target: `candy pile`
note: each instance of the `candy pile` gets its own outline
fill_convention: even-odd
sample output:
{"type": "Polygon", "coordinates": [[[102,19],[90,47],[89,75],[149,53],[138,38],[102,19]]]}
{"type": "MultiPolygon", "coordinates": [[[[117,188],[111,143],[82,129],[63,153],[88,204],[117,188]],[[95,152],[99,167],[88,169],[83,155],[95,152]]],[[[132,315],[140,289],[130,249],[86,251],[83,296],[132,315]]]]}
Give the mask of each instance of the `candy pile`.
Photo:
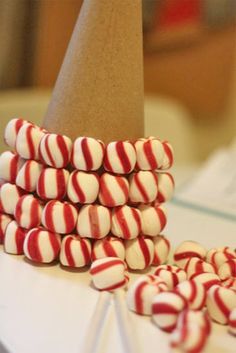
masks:
{"type": "Polygon", "coordinates": [[[141,270],[152,264],[156,266],[165,262],[169,251],[169,243],[167,239],[159,235],[166,223],[166,212],[162,204],[170,199],[174,190],[174,181],[172,175],[166,171],[173,164],[173,152],[170,143],[151,137],[146,139],[142,138],[132,143],[128,141],[111,142],[106,145],[101,141],[88,137],[78,137],[73,143],[68,137],[48,132],[22,119],[12,119],[7,125],[5,131],[5,143],[13,150],[2,153],[0,157],[0,176],[1,180],[0,199],[0,242],[4,244],[4,251],[11,254],[23,254],[30,260],[40,263],[48,263],[58,259],[63,266],[80,267],[90,264],[94,260],[106,257],[118,257],[126,262],[130,269],[141,270]]]}
{"type": "Polygon", "coordinates": [[[190,353],[198,353],[202,351],[205,346],[211,330],[211,319],[218,324],[229,325],[229,333],[236,335],[236,251],[227,247],[212,249],[208,251],[197,242],[189,241],[185,241],[178,246],[174,253],[174,261],[175,265],[160,265],[154,270],[154,274],[144,275],[140,276],[129,288],[127,294],[127,304],[129,309],[141,315],[147,315],[152,316],[152,320],[158,327],[166,332],[171,333],[170,338],[170,344],[173,349],[178,348],[181,352],[190,353]]]}

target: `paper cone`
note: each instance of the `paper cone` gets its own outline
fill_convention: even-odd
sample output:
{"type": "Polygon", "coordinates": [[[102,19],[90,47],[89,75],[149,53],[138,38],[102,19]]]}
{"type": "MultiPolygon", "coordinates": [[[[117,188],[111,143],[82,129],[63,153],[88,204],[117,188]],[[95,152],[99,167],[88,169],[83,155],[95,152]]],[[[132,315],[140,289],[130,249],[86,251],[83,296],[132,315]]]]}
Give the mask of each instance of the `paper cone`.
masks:
{"type": "Polygon", "coordinates": [[[141,0],[84,0],[83,5],[64,59],[43,124],[44,127],[50,131],[65,134],[74,139],[78,136],[90,136],[99,138],[105,142],[122,139],[131,139],[143,136],[143,69],[142,34],[141,0]]]}

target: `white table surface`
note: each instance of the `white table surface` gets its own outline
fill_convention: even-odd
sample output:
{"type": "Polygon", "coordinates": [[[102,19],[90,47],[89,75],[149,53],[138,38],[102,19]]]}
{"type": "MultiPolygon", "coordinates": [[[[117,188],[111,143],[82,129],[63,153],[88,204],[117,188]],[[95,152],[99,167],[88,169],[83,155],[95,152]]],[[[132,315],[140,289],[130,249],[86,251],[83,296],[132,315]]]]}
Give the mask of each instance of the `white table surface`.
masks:
{"type": "MultiPolygon", "coordinates": [[[[0,339],[10,352],[19,353],[82,353],[81,348],[82,340],[93,313],[99,293],[90,286],[90,280],[87,269],[78,271],[66,271],[58,265],[50,266],[36,266],[28,262],[21,256],[13,256],[5,254],[0,248],[0,339]]],[[[185,208],[175,203],[168,205],[168,225],[165,232],[174,247],[180,242],[186,239],[193,239],[201,243],[208,248],[224,245],[235,247],[236,243],[236,222],[226,220],[194,210],[185,208]]],[[[131,321],[140,349],[140,353],[166,353],[170,352],[168,345],[168,334],[163,333],[153,324],[149,318],[130,313],[131,321]]],[[[118,328],[113,303],[111,303],[101,337],[95,352],[108,353],[124,353],[118,328]]],[[[213,333],[206,348],[205,353],[235,353],[236,339],[228,334],[226,327],[214,324],[213,333]]],[[[131,281],[139,275],[131,274],[131,281]]]]}

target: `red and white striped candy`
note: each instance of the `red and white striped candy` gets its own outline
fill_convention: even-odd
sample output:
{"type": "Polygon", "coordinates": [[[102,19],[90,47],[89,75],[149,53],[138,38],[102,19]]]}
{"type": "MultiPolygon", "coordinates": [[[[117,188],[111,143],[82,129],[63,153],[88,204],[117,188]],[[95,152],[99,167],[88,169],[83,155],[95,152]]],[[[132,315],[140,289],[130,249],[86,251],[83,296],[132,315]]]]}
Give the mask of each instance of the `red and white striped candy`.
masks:
{"type": "Polygon", "coordinates": [[[229,316],[231,311],[235,308],[236,308],[236,294],[233,290],[217,285],[213,285],[209,290],[207,294],[207,301],[206,303],[208,312],[211,318],[218,323],[223,324],[228,324],[229,316]]]}
{"type": "Polygon", "coordinates": [[[22,195],[16,204],[14,215],[15,219],[20,227],[27,228],[25,229],[30,229],[39,226],[41,222],[42,210],[41,202],[32,195],[22,195]]]}
{"type": "Polygon", "coordinates": [[[170,244],[169,240],[165,237],[161,235],[159,235],[152,238],[154,246],[154,256],[153,260],[152,265],[157,266],[164,264],[167,261],[170,249],[170,244]]]}
{"type": "Polygon", "coordinates": [[[212,264],[218,269],[222,264],[231,259],[236,259],[236,252],[232,249],[228,247],[221,247],[219,248],[214,248],[208,251],[206,255],[206,261],[212,264]]]}
{"type": "Polygon", "coordinates": [[[137,237],[140,233],[141,232],[142,224],[141,214],[139,210],[135,208],[125,205],[123,206],[119,206],[113,209],[112,214],[112,219],[111,232],[115,235],[122,238],[127,239],[132,239],[137,237]]]}
{"type": "Polygon", "coordinates": [[[24,193],[22,189],[17,186],[13,184],[7,183],[6,183],[2,185],[0,191],[0,195],[1,211],[7,214],[9,214],[13,215],[15,210],[16,205],[19,199],[24,193]]]}
{"type": "Polygon", "coordinates": [[[168,265],[161,265],[157,267],[154,273],[157,276],[161,277],[166,283],[169,289],[171,290],[181,282],[185,281],[187,278],[186,272],[176,266],[168,265]]]}
{"type": "Polygon", "coordinates": [[[191,279],[197,282],[198,282],[202,283],[206,290],[207,290],[214,285],[219,285],[221,284],[220,279],[218,275],[214,273],[209,273],[203,272],[205,273],[197,273],[191,276],[191,279]]]}
{"type": "Polygon", "coordinates": [[[112,291],[122,287],[125,287],[129,279],[126,271],[126,267],[124,261],[118,258],[114,257],[108,257],[100,259],[94,261],[91,266],[90,272],[92,279],[94,285],[97,289],[102,290],[112,291]]]}
{"type": "Polygon", "coordinates": [[[89,137],[79,137],[74,141],[71,156],[71,162],[74,168],[85,171],[91,171],[98,170],[101,166],[103,161],[104,153],[104,143],[99,140],[89,137]]]}
{"type": "Polygon", "coordinates": [[[129,198],[132,203],[149,203],[155,200],[157,196],[158,190],[158,178],[157,174],[151,171],[140,171],[136,173],[132,173],[132,174],[129,179],[130,186],[129,193],[129,198]]]}
{"type": "Polygon", "coordinates": [[[111,227],[111,213],[109,209],[105,207],[100,205],[95,204],[93,205],[86,205],[81,208],[78,214],[77,229],[78,234],[82,237],[87,237],[97,239],[105,237],[110,231],[111,227]]]}
{"type": "Polygon", "coordinates": [[[18,255],[22,255],[23,253],[23,246],[27,230],[19,226],[16,221],[11,221],[8,225],[5,232],[4,243],[4,250],[6,253],[18,255]]]}
{"type": "Polygon", "coordinates": [[[71,204],[67,202],[62,202],[54,200],[50,200],[45,206],[43,210],[42,217],[42,223],[49,231],[62,234],[67,234],[72,232],[75,228],[78,215],[76,208],[71,204]]]}
{"type": "Polygon", "coordinates": [[[140,205],[139,209],[141,213],[142,221],[142,233],[146,235],[152,236],[156,236],[160,234],[160,233],[164,228],[167,222],[167,214],[166,209],[162,206],[153,206],[155,207],[148,205],[140,205]]]}
{"type": "Polygon", "coordinates": [[[26,235],[23,248],[25,256],[32,261],[39,263],[49,263],[57,259],[58,259],[59,254],[61,246],[61,240],[60,235],[57,234],[44,229],[40,227],[41,228],[34,228],[29,231],[26,235]]]}
{"type": "Polygon", "coordinates": [[[0,212],[0,244],[2,244],[4,240],[5,232],[8,225],[12,220],[12,219],[9,215],[1,214],[0,212]]]}
{"type": "Polygon", "coordinates": [[[209,316],[206,310],[195,310],[187,308],[183,311],[180,314],[178,318],[177,325],[177,329],[183,328],[193,323],[197,324],[199,326],[204,329],[204,331],[208,336],[211,332],[211,321],[209,316]]]}
{"type": "Polygon", "coordinates": [[[99,200],[102,205],[109,207],[113,207],[123,205],[127,203],[129,194],[129,185],[128,181],[125,177],[116,175],[112,175],[108,173],[105,173],[101,175],[100,179],[100,183],[99,200]]]}
{"type": "Polygon", "coordinates": [[[100,258],[111,257],[117,257],[123,260],[125,259],[125,249],[124,245],[123,240],[116,237],[110,236],[106,236],[105,238],[98,240],[96,240],[93,244],[91,258],[92,256],[92,261],[96,260],[100,258]]]}
{"type": "Polygon", "coordinates": [[[13,149],[15,148],[16,140],[18,133],[23,124],[27,123],[27,121],[23,119],[19,118],[12,118],[7,124],[5,128],[4,135],[4,140],[7,145],[13,149]]]}
{"type": "Polygon", "coordinates": [[[175,184],[173,176],[169,173],[158,173],[158,191],[157,198],[155,201],[155,202],[160,203],[166,202],[170,200],[172,197],[174,193],[175,184]]]}
{"type": "Polygon", "coordinates": [[[19,155],[23,158],[28,159],[38,160],[39,158],[39,145],[41,140],[45,133],[44,131],[35,125],[34,125],[30,123],[25,123],[27,124],[23,124],[21,128],[19,129],[18,134],[16,140],[16,150],[19,155]]]}
{"type": "Polygon", "coordinates": [[[89,240],[84,238],[81,238],[77,235],[68,235],[63,238],[61,246],[60,257],[60,262],[63,266],[74,267],[72,268],[79,267],[83,267],[90,264],[91,262],[91,244],[89,240]]]}
{"type": "Polygon", "coordinates": [[[67,188],[67,184],[69,177],[69,172],[65,169],[47,168],[43,169],[39,177],[37,184],[37,193],[40,198],[48,200],[51,199],[57,200],[61,200],[65,197],[67,188]]]}
{"type": "Polygon", "coordinates": [[[163,292],[155,296],[153,300],[152,307],[152,317],[155,324],[161,329],[167,332],[170,332],[174,330],[176,326],[178,317],[181,312],[186,308],[187,304],[184,298],[178,293],[169,291],[170,292],[163,292]]]}
{"type": "Polygon", "coordinates": [[[233,335],[236,336],[236,308],[234,308],[230,313],[228,323],[229,325],[228,332],[233,335]]]}
{"type": "Polygon", "coordinates": [[[197,257],[204,260],[206,255],[206,249],[198,243],[193,241],[184,241],[177,247],[174,254],[174,258],[175,264],[182,268],[184,268],[189,258],[193,257],[197,257]]]}
{"type": "Polygon", "coordinates": [[[166,170],[172,167],[174,160],[173,152],[173,148],[171,144],[167,141],[163,141],[162,143],[164,150],[164,155],[163,162],[160,168],[162,170],[166,170]]]}
{"type": "Polygon", "coordinates": [[[108,143],[108,144],[105,149],[105,152],[103,165],[105,170],[112,173],[123,174],[128,174],[132,172],[134,168],[136,161],[136,155],[135,150],[133,146],[130,142],[126,141],[115,141],[108,143]]]}
{"type": "Polygon", "coordinates": [[[14,183],[15,183],[17,175],[22,165],[24,164],[24,160],[18,155],[10,151],[4,151],[0,156],[0,178],[7,182],[14,183]]]}
{"type": "Polygon", "coordinates": [[[153,298],[158,294],[163,291],[167,291],[168,289],[166,284],[160,277],[152,275],[143,275],[138,278],[129,288],[127,294],[127,304],[129,309],[141,315],[152,315],[152,306],[153,298]]]}
{"type": "Polygon", "coordinates": [[[93,203],[97,198],[99,190],[99,176],[94,173],[89,173],[81,171],[75,171],[70,174],[67,186],[67,195],[71,202],[75,203],[79,203],[86,204],[93,203]]]}
{"type": "Polygon", "coordinates": [[[196,273],[201,273],[205,272],[212,273],[216,273],[216,270],[213,265],[202,260],[197,257],[193,257],[189,258],[185,266],[184,270],[186,271],[189,280],[192,276],[193,275],[196,273]]]}
{"type": "Polygon", "coordinates": [[[191,280],[187,280],[180,283],[176,286],[175,290],[179,293],[185,298],[188,303],[189,308],[195,310],[200,310],[205,306],[206,298],[206,290],[202,283],[195,281],[191,280]]]}
{"type": "Polygon", "coordinates": [[[232,259],[230,260],[229,260],[220,266],[219,271],[218,269],[218,274],[221,280],[225,280],[231,277],[236,277],[236,259],[232,259]]]}
{"type": "Polygon", "coordinates": [[[63,168],[67,166],[70,160],[71,153],[72,147],[72,142],[70,138],[64,135],[60,135],[52,133],[48,133],[43,136],[40,142],[39,148],[39,152],[40,160],[44,163],[52,167],[57,168],[63,168]]]}
{"type": "Polygon", "coordinates": [[[136,238],[131,240],[126,240],[125,243],[125,251],[126,249],[125,258],[126,262],[129,268],[133,270],[141,270],[145,269],[149,266],[150,266],[153,260],[154,252],[154,246],[152,240],[148,238],[143,236],[140,236],[136,238]]]}
{"type": "Polygon", "coordinates": [[[137,158],[137,163],[136,165],[137,169],[142,170],[155,170],[160,168],[163,163],[164,154],[164,150],[162,142],[159,139],[155,138],[149,138],[145,139],[141,138],[141,139],[137,140],[134,145],[135,147],[137,158]]]}
{"type": "Polygon", "coordinates": [[[34,192],[36,189],[37,184],[38,180],[43,168],[42,164],[36,161],[32,160],[27,160],[20,169],[16,178],[16,185],[29,192],[34,192]]]}
{"type": "Polygon", "coordinates": [[[226,280],[221,281],[222,285],[227,288],[229,288],[235,291],[236,291],[236,277],[229,277],[231,278],[227,278],[226,280]]]}

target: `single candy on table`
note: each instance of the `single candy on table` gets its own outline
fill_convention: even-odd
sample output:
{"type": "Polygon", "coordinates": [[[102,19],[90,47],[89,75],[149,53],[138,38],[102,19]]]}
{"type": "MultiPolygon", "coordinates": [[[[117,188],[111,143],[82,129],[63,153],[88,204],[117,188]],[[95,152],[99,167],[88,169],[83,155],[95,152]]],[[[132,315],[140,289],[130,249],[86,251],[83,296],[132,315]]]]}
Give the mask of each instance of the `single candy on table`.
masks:
{"type": "Polygon", "coordinates": [[[164,264],[167,261],[170,249],[170,243],[168,239],[164,236],[163,235],[153,236],[152,238],[154,246],[154,255],[152,265],[157,266],[164,264]]]}
{"type": "Polygon", "coordinates": [[[97,198],[99,190],[99,176],[94,173],[90,173],[82,171],[74,171],[70,174],[67,186],[67,194],[70,201],[74,203],[89,204],[94,202],[97,198]]]}
{"type": "Polygon", "coordinates": [[[126,239],[131,239],[135,238],[140,234],[142,227],[142,220],[140,211],[138,209],[125,205],[123,206],[119,206],[113,209],[112,214],[112,219],[111,232],[116,236],[126,239]]]}
{"type": "Polygon", "coordinates": [[[216,274],[214,273],[204,272],[202,273],[195,273],[195,274],[191,276],[191,279],[197,282],[201,282],[207,291],[211,286],[216,285],[220,285],[221,283],[219,276],[216,274]]]}
{"type": "Polygon", "coordinates": [[[80,170],[87,171],[91,171],[98,170],[102,165],[103,160],[104,156],[104,145],[102,141],[89,137],[78,137],[73,144],[71,156],[71,162],[74,168],[80,170]]]}
{"type": "Polygon", "coordinates": [[[129,179],[130,186],[129,193],[129,198],[132,203],[144,203],[146,204],[152,202],[156,199],[158,191],[158,178],[157,174],[151,171],[137,171],[139,172],[132,173],[129,179]]]}
{"type": "Polygon", "coordinates": [[[93,205],[88,205],[82,206],[79,211],[76,229],[78,233],[81,237],[86,237],[90,238],[99,239],[104,237],[110,232],[111,228],[111,213],[109,209],[105,207],[100,205],[95,204],[93,205]]]}
{"type": "Polygon", "coordinates": [[[194,275],[197,273],[201,273],[205,272],[212,273],[216,273],[216,269],[212,264],[208,263],[203,260],[198,258],[199,257],[193,257],[189,258],[184,268],[187,274],[189,280],[190,278],[191,280],[192,275],[194,275]]]}
{"type": "Polygon", "coordinates": [[[50,263],[58,258],[61,246],[61,240],[60,235],[49,231],[40,227],[38,228],[34,228],[29,231],[26,235],[23,247],[25,256],[32,261],[38,263],[50,263]]]}
{"type": "Polygon", "coordinates": [[[220,266],[218,270],[218,274],[221,280],[225,280],[231,277],[236,277],[236,259],[232,259],[225,262],[225,263],[220,266]]]}
{"type": "Polygon", "coordinates": [[[133,270],[141,270],[145,269],[152,264],[153,259],[154,255],[154,246],[152,240],[148,238],[143,236],[140,236],[136,238],[131,240],[126,240],[125,243],[125,251],[126,249],[125,258],[126,262],[129,268],[133,270]]]}
{"type": "Polygon", "coordinates": [[[28,230],[25,229],[19,226],[16,221],[12,220],[8,225],[5,232],[4,243],[4,250],[6,253],[18,255],[22,255],[23,253],[23,246],[25,238],[26,235],[28,230]]]}
{"type": "Polygon", "coordinates": [[[24,191],[16,185],[8,183],[6,183],[2,185],[0,191],[0,195],[1,211],[4,213],[13,215],[14,214],[16,205],[21,196],[24,194],[24,191]]]}
{"type": "Polygon", "coordinates": [[[167,285],[170,290],[174,289],[175,286],[181,282],[185,281],[187,279],[187,275],[185,271],[182,269],[172,265],[161,265],[157,267],[154,273],[155,275],[159,276],[165,281],[167,285]]]}
{"type": "Polygon", "coordinates": [[[175,291],[179,293],[185,298],[188,303],[190,309],[196,310],[200,310],[204,307],[206,302],[207,292],[203,284],[199,282],[191,280],[187,280],[180,283],[175,287],[175,291]]]}
{"type": "Polygon", "coordinates": [[[155,295],[161,292],[169,290],[166,284],[160,277],[152,275],[143,275],[138,278],[129,288],[127,294],[127,304],[129,309],[141,315],[152,315],[152,302],[155,295]]]}
{"type": "Polygon", "coordinates": [[[6,229],[8,225],[12,220],[12,219],[13,218],[8,215],[0,213],[0,244],[2,244],[4,240],[5,234],[6,229]]]}
{"type": "Polygon", "coordinates": [[[39,158],[39,145],[41,140],[45,134],[45,132],[37,126],[30,123],[25,123],[27,124],[23,124],[18,133],[16,140],[16,150],[19,155],[23,158],[28,159],[38,160],[39,158]]]}
{"type": "Polygon", "coordinates": [[[228,323],[229,325],[228,332],[233,335],[236,336],[236,308],[234,308],[230,313],[228,323]]]}
{"type": "Polygon", "coordinates": [[[173,196],[174,192],[175,184],[173,176],[169,173],[158,173],[158,192],[157,197],[155,201],[157,203],[161,203],[169,201],[173,196]]]}
{"type": "Polygon", "coordinates": [[[17,185],[26,191],[31,192],[37,191],[36,190],[38,180],[43,168],[42,164],[36,161],[32,160],[27,160],[22,166],[17,175],[16,180],[16,185],[17,185]]]}
{"type": "Polygon", "coordinates": [[[15,183],[17,175],[20,169],[24,163],[24,160],[18,155],[10,151],[4,151],[0,156],[0,178],[7,182],[14,183],[15,183]]]}
{"type": "Polygon", "coordinates": [[[192,310],[187,308],[183,311],[180,314],[177,321],[177,327],[175,328],[179,329],[187,326],[192,323],[195,323],[205,330],[204,331],[208,336],[211,332],[212,326],[211,320],[208,314],[207,310],[192,310]]]}
{"type": "Polygon", "coordinates": [[[217,285],[213,285],[209,290],[207,294],[207,301],[206,303],[208,312],[211,318],[216,322],[220,324],[228,324],[230,312],[235,308],[236,308],[236,294],[233,290],[217,285]]]}
{"type": "Polygon", "coordinates": [[[206,249],[198,243],[194,241],[184,241],[177,247],[174,254],[174,258],[175,264],[182,268],[184,268],[189,258],[193,257],[197,257],[204,260],[206,255],[206,249]]]}
{"type": "Polygon", "coordinates": [[[100,183],[99,200],[102,205],[109,207],[121,206],[127,203],[129,195],[129,185],[128,181],[125,177],[116,175],[114,175],[107,173],[103,173],[100,178],[100,183]]]}
{"type": "Polygon", "coordinates": [[[107,144],[105,151],[104,160],[103,165],[105,170],[112,173],[121,174],[128,174],[132,172],[134,168],[136,161],[136,155],[135,150],[133,146],[130,142],[126,141],[115,141],[107,144]]]}
{"type": "Polygon", "coordinates": [[[59,135],[52,133],[48,133],[43,136],[40,142],[39,148],[39,152],[40,160],[47,165],[56,168],[62,168],[66,167],[69,163],[71,154],[72,144],[71,139],[64,135],[59,135]]]}
{"type": "Polygon", "coordinates": [[[75,228],[78,215],[77,210],[73,205],[68,202],[62,202],[55,200],[50,200],[45,206],[43,210],[42,217],[42,223],[49,231],[62,234],[68,234],[72,232],[75,228]]]}
{"type": "Polygon", "coordinates": [[[15,210],[14,213],[15,220],[16,220],[19,226],[24,228],[29,229],[39,226],[41,224],[42,208],[40,201],[32,195],[28,195],[24,195],[20,197],[16,204],[15,210]]]}
{"type": "Polygon", "coordinates": [[[166,210],[163,206],[159,206],[141,205],[139,209],[141,213],[142,221],[142,233],[146,235],[152,236],[156,236],[160,234],[161,231],[165,228],[167,221],[167,214],[166,210]]]}
{"type": "Polygon", "coordinates": [[[226,246],[225,247],[215,248],[212,249],[207,252],[206,257],[206,261],[210,263],[218,269],[222,264],[231,259],[236,259],[236,254],[235,250],[226,246]]]}
{"type": "Polygon", "coordinates": [[[5,128],[4,135],[4,139],[6,144],[13,149],[15,149],[16,139],[19,131],[22,126],[22,125],[27,123],[27,121],[21,118],[12,118],[7,124],[5,128]]]}
{"type": "Polygon", "coordinates": [[[72,235],[67,235],[63,238],[61,246],[60,257],[60,263],[64,266],[76,268],[77,267],[83,267],[90,264],[91,262],[91,245],[90,240],[85,238],[81,238],[77,235],[74,235],[70,234],[72,235]]]}
{"type": "Polygon", "coordinates": [[[179,294],[175,292],[170,291],[168,292],[163,292],[155,296],[153,300],[152,307],[152,318],[155,324],[161,329],[167,332],[170,332],[174,330],[176,326],[178,317],[181,312],[187,307],[187,303],[185,299],[179,294]]]}
{"type": "Polygon", "coordinates": [[[112,236],[106,236],[105,238],[98,240],[94,241],[92,249],[92,253],[91,258],[92,256],[92,261],[102,258],[109,257],[117,257],[123,260],[125,259],[125,249],[123,240],[119,238],[112,236]]]}
{"type": "Polygon", "coordinates": [[[39,177],[37,185],[37,193],[39,197],[45,200],[49,200],[52,199],[57,200],[61,200],[65,197],[67,189],[67,184],[69,177],[69,172],[65,169],[58,169],[49,167],[43,169],[39,177]]]}
{"type": "Polygon", "coordinates": [[[145,138],[140,138],[134,144],[136,152],[137,160],[136,168],[140,170],[154,170],[158,169],[163,165],[164,155],[164,150],[162,142],[159,139],[155,138],[151,138],[143,139],[145,138]]]}
{"type": "Polygon", "coordinates": [[[229,277],[231,278],[227,278],[226,280],[221,281],[222,285],[227,288],[229,288],[236,291],[236,277],[229,277]]]}
{"type": "Polygon", "coordinates": [[[92,263],[90,270],[91,277],[94,285],[97,289],[102,290],[112,291],[126,286],[129,280],[126,270],[126,266],[124,261],[115,257],[109,257],[96,260],[92,263]]]}

